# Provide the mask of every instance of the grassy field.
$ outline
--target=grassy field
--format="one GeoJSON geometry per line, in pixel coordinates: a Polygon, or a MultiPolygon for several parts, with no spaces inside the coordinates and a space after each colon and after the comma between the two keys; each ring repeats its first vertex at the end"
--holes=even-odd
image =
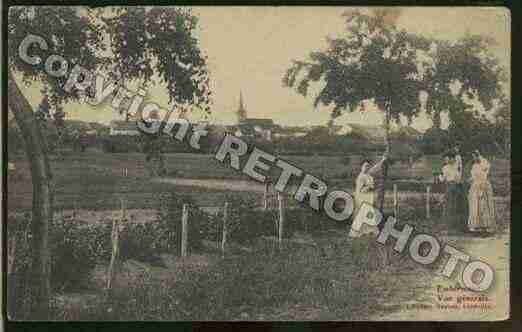
{"type": "MultiPolygon", "coordinates": [[[[413,262],[408,255],[389,255],[388,265],[377,265],[380,250],[366,238],[349,239],[344,228],[336,228],[311,234],[305,233],[296,234],[294,238],[302,241],[285,242],[281,251],[274,243],[261,239],[251,246],[253,252],[229,253],[222,257],[219,251],[211,250],[190,253],[188,257],[182,258],[167,254],[161,256],[166,266],[160,267],[133,260],[124,261],[118,270],[113,296],[105,301],[102,292],[106,270],[105,266],[99,266],[91,277],[89,288],[80,293],[57,294],[54,314],[56,319],[107,320],[244,320],[252,321],[278,320],[348,320],[383,319],[386,315],[400,313],[405,302],[418,301],[431,303],[436,268],[422,266],[413,262]]],[[[451,243],[458,247],[466,243],[467,252],[475,256],[483,254],[473,250],[477,239],[454,232],[439,217],[428,220],[417,219],[415,226],[417,231],[435,234],[444,241],[451,235],[451,243]]],[[[479,239],[483,242],[504,244],[510,217],[505,201],[499,207],[499,234],[496,238],[479,239]]],[[[495,268],[506,269],[506,261],[495,262],[495,268]]],[[[389,245],[385,250],[392,251],[389,245]]],[[[452,279],[443,282],[451,283],[452,279]]]]}
{"type": "MultiPolygon", "coordinates": [[[[129,261],[122,266],[116,284],[115,294],[109,302],[99,302],[93,301],[82,306],[74,305],[64,308],[63,302],[70,302],[74,295],[64,296],[57,314],[59,318],[110,320],[345,320],[360,319],[377,305],[381,290],[372,286],[382,283],[382,277],[367,268],[368,254],[368,243],[364,241],[348,242],[346,236],[327,234],[313,238],[315,245],[309,246],[287,244],[281,251],[269,243],[258,243],[254,252],[240,255],[227,255],[224,259],[216,252],[205,252],[182,259],[163,256],[167,267],[161,268],[129,261]]],[[[101,274],[95,275],[93,282],[103,284],[103,269],[101,274]]]]}
{"type": "MultiPolygon", "coordinates": [[[[90,277],[88,288],[74,293],[58,293],[53,296],[54,319],[115,320],[358,320],[367,318],[397,297],[396,288],[403,289],[411,284],[411,276],[423,275],[424,280],[431,280],[432,273],[404,260],[377,269],[369,265],[379,255],[366,239],[347,239],[345,224],[336,228],[314,233],[295,233],[292,239],[301,242],[287,242],[281,252],[273,242],[260,241],[251,245],[252,252],[227,255],[224,260],[219,251],[207,250],[192,253],[185,258],[169,254],[161,255],[165,266],[159,267],[131,259],[121,263],[115,283],[113,297],[106,299],[103,293],[107,264],[100,264],[90,277]]],[[[111,154],[89,152],[52,159],[55,189],[56,211],[77,208],[90,215],[94,209],[103,213],[120,208],[119,196],[125,196],[129,209],[141,210],[158,208],[157,194],[170,191],[189,196],[200,206],[221,205],[227,196],[261,195],[257,193],[237,192],[156,182],[148,175],[143,154],[111,154]],[[128,176],[124,176],[123,168],[128,168],[128,176]]],[[[454,232],[451,227],[438,217],[440,206],[434,204],[433,218],[425,220],[421,192],[432,176],[432,165],[440,159],[436,156],[430,156],[412,166],[396,164],[390,169],[390,179],[409,191],[409,197],[403,191],[404,205],[401,214],[403,220],[414,223],[418,231],[440,235],[454,232]]],[[[245,179],[244,175],[213,159],[212,155],[192,154],[167,154],[167,163],[170,177],[193,179],[219,179],[231,181],[245,179]]],[[[284,159],[344,190],[353,188],[353,174],[357,172],[361,157],[353,157],[348,165],[344,157],[289,156],[284,159]]],[[[30,208],[32,192],[28,163],[24,160],[16,160],[16,173],[11,173],[8,182],[8,209],[10,213],[26,211],[30,208]]],[[[509,160],[492,160],[492,181],[497,195],[505,196],[509,187],[509,160]]],[[[504,229],[510,218],[504,214],[509,211],[509,199],[497,202],[499,213],[498,219],[504,229]]]]}
{"type": "MultiPolygon", "coordinates": [[[[110,154],[92,151],[81,154],[68,154],[61,158],[53,157],[51,162],[54,180],[56,209],[84,208],[100,210],[117,208],[119,204],[118,196],[126,196],[130,206],[137,208],[155,208],[155,193],[172,191],[193,197],[199,205],[209,206],[222,204],[223,197],[227,194],[234,194],[229,191],[199,187],[173,186],[168,184],[153,182],[147,170],[143,154],[136,153],[122,154],[110,154]],[[123,171],[126,167],[128,171],[126,178],[123,171]]],[[[310,173],[319,177],[335,187],[351,191],[362,157],[352,156],[347,164],[346,157],[334,156],[283,156],[282,158],[310,173]]],[[[245,175],[231,168],[228,163],[222,163],[214,159],[212,155],[198,154],[167,154],[166,159],[169,177],[200,179],[221,179],[225,180],[248,179],[245,175]]],[[[388,185],[390,189],[393,182],[398,183],[400,191],[423,191],[426,185],[422,182],[432,181],[432,170],[440,161],[439,156],[427,156],[413,165],[395,164],[390,168],[388,185]]],[[[32,189],[28,164],[25,159],[15,160],[17,170],[8,176],[8,207],[9,211],[31,208],[32,189]]],[[[509,191],[510,163],[506,159],[493,160],[491,178],[495,193],[499,195],[506,195],[509,191]]],[[[280,174],[275,171],[272,175],[275,179],[280,174]]],[[[434,186],[434,191],[443,190],[434,186]]]]}

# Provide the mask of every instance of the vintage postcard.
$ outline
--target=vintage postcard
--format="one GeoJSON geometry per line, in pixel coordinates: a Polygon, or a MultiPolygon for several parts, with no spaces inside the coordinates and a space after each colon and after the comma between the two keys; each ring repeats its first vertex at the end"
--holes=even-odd
{"type": "Polygon", "coordinates": [[[71,6],[14,6],[7,8],[7,109],[3,110],[3,128],[7,132],[6,193],[7,316],[9,320],[248,321],[496,321],[510,318],[509,293],[510,287],[511,21],[509,9],[501,7],[453,7],[173,6],[92,7],[71,6]]]}

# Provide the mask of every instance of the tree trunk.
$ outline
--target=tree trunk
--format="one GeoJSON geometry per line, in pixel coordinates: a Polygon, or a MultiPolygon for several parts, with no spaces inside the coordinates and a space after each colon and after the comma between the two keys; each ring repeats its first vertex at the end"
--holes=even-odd
{"type": "Polygon", "coordinates": [[[29,311],[30,319],[44,320],[49,318],[50,278],[49,226],[52,221],[53,214],[52,205],[52,197],[51,174],[46,145],[38,123],[30,105],[21,92],[10,70],[8,76],[8,105],[14,116],[25,142],[25,149],[29,160],[33,189],[31,231],[32,236],[31,251],[32,255],[30,284],[31,290],[31,303],[29,311]]]}
{"type": "MultiPolygon", "coordinates": [[[[382,212],[384,207],[385,193],[385,187],[387,176],[389,164],[389,158],[383,164],[381,170],[381,175],[378,183],[377,204],[377,208],[382,212]]],[[[385,138],[384,136],[385,144],[385,153],[389,156],[391,151],[390,134],[389,136],[390,126],[390,113],[386,109],[384,119],[385,138]]]]}

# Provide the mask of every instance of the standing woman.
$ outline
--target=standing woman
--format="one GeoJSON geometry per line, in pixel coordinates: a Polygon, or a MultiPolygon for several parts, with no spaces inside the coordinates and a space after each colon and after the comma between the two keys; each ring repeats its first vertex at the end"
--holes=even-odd
{"type": "Polygon", "coordinates": [[[488,178],[490,168],[490,164],[486,159],[482,157],[478,151],[472,153],[473,159],[473,165],[471,171],[471,184],[468,196],[469,206],[469,210],[468,227],[471,232],[488,233],[494,233],[496,227],[495,212],[494,197],[491,184],[488,178]]]}
{"type": "Polygon", "coordinates": [[[446,184],[445,203],[443,216],[450,227],[457,229],[461,229],[462,225],[465,221],[460,219],[461,215],[458,213],[459,205],[459,194],[457,184],[459,175],[458,172],[458,162],[447,155],[445,157],[445,164],[442,169],[442,173],[439,178],[439,181],[446,184]]]}
{"type": "Polygon", "coordinates": [[[466,191],[463,182],[463,163],[462,158],[460,154],[460,149],[458,144],[454,147],[455,159],[455,163],[457,170],[456,186],[457,200],[457,211],[459,223],[459,229],[463,231],[467,230],[468,208],[466,191]]]}
{"type": "MultiPolygon", "coordinates": [[[[374,180],[372,175],[380,169],[383,163],[388,158],[385,154],[380,161],[371,168],[369,162],[365,161],[362,165],[359,175],[357,176],[354,197],[355,204],[354,209],[354,216],[355,216],[363,203],[369,204],[374,206],[375,195],[374,188],[374,180]]],[[[379,233],[379,229],[375,226],[370,226],[366,224],[363,224],[359,232],[351,228],[349,235],[351,237],[359,237],[363,235],[372,233],[377,234],[379,233]]]]}

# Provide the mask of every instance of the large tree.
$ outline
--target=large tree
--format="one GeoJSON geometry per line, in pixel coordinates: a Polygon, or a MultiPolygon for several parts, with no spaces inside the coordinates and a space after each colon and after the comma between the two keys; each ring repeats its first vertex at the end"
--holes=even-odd
{"type": "MultiPolygon", "coordinates": [[[[45,62],[52,54],[61,56],[69,62],[69,72],[76,63],[89,70],[97,69],[111,74],[122,83],[137,80],[142,84],[148,83],[153,76],[160,78],[159,86],[167,89],[172,109],[178,105],[196,105],[207,111],[210,95],[208,74],[205,57],[201,52],[194,32],[197,26],[197,19],[188,8],[163,7],[151,9],[140,7],[120,7],[113,10],[98,9],[94,10],[76,7],[10,7],[8,17],[8,108],[13,113],[22,134],[31,170],[33,189],[33,200],[31,230],[32,234],[32,305],[30,309],[30,319],[44,319],[48,318],[50,290],[50,260],[48,231],[53,217],[53,199],[52,176],[48,155],[48,149],[34,112],[26,96],[18,84],[20,78],[28,87],[38,82],[45,86],[51,106],[57,108],[65,103],[78,100],[83,94],[81,90],[64,91],[64,85],[68,76],[56,77],[50,76],[44,69],[45,62]],[[40,57],[42,61],[32,65],[19,57],[19,45],[29,34],[37,35],[46,40],[47,49],[36,43],[30,45],[28,53],[40,57]]],[[[55,62],[53,68],[59,70],[59,63],[55,62]]]]}
{"type": "MultiPolygon", "coordinates": [[[[417,50],[429,48],[429,44],[426,40],[398,29],[389,19],[390,12],[385,10],[376,10],[368,14],[356,10],[345,13],[346,23],[346,36],[328,40],[327,50],[311,52],[308,60],[295,60],[282,81],[285,86],[296,88],[299,93],[305,96],[308,95],[310,83],[314,83],[319,90],[314,103],[315,107],[319,104],[334,106],[332,114],[334,118],[345,112],[357,111],[366,101],[371,101],[383,112],[385,135],[386,153],[391,154],[390,123],[400,121],[402,117],[410,120],[419,113],[421,106],[419,96],[422,86],[418,54],[417,50]]],[[[382,166],[382,175],[378,185],[378,205],[382,210],[384,199],[384,186],[387,176],[388,162],[382,166]]]]}

